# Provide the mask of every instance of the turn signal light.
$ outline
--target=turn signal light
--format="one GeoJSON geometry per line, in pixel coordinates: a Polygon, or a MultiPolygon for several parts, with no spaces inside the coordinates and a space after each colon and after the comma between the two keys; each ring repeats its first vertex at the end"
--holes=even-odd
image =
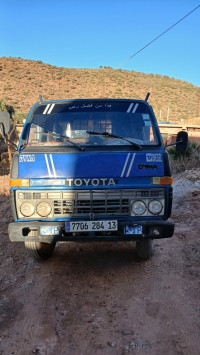
{"type": "Polygon", "coordinates": [[[152,180],[152,184],[157,185],[172,185],[173,181],[173,178],[171,177],[153,177],[152,180]]]}
{"type": "Polygon", "coordinates": [[[10,179],[10,187],[29,187],[30,185],[30,180],[28,179],[10,179]]]}

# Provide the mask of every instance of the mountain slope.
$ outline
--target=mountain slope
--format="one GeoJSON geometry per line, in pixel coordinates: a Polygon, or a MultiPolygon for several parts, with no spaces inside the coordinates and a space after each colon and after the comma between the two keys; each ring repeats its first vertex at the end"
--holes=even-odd
{"type": "Polygon", "coordinates": [[[0,98],[15,108],[16,117],[21,113],[27,114],[30,108],[35,102],[39,101],[39,94],[42,94],[44,100],[56,99],[85,98],[100,98],[104,97],[115,98],[128,98],[145,99],[147,92],[151,93],[149,101],[153,108],[158,120],[166,121],[168,114],[170,122],[176,122],[182,119],[188,119],[192,120],[196,117],[200,115],[200,88],[197,87],[187,82],[159,75],[147,74],[124,70],[115,70],[111,68],[99,69],[78,69],[58,67],[43,63],[39,61],[25,60],[20,58],[2,57],[0,60],[0,98]]]}

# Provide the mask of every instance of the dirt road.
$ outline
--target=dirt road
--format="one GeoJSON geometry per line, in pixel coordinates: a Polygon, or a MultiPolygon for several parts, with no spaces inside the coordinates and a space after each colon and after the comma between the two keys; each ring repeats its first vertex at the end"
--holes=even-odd
{"type": "Polygon", "coordinates": [[[150,261],[140,262],[136,256],[134,244],[119,243],[116,249],[113,244],[58,244],[52,258],[44,262],[36,262],[27,255],[22,244],[8,242],[7,225],[11,218],[8,196],[7,177],[1,177],[0,235],[0,354],[6,355],[37,354],[43,355],[50,354],[90,355],[109,354],[147,354],[151,355],[188,354],[196,355],[200,353],[200,299],[199,276],[200,196],[199,171],[195,179],[187,176],[175,178],[173,218],[176,223],[176,230],[173,238],[155,242],[155,255],[150,261]]]}

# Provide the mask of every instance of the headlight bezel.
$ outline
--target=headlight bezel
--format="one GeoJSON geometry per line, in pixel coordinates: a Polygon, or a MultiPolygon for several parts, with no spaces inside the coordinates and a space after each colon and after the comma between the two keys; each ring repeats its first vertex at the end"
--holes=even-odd
{"type": "Polygon", "coordinates": [[[137,216],[141,216],[145,214],[147,207],[144,201],[142,200],[134,200],[133,202],[132,200],[131,206],[131,210],[133,214],[137,216]],[[141,208],[142,206],[144,207],[143,212],[139,213],[135,213],[137,212],[135,211],[136,209],[134,211],[134,205],[136,204],[140,204],[141,208]]]}
{"type": "Polygon", "coordinates": [[[20,212],[23,217],[27,217],[28,218],[33,216],[35,212],[35,206],[32,202],[28,201],[24,201],[20,206],[20,212]],[[32,208],[32,212],[27,214],[28,213],[26,213],[22,210],[25,205],[29,206],[28,205],[32,208]]]}
{"type": "Polygon", "coordinates": [[[51,205],[46,201],[42,201],[38,203],[36,207],[36,212],[39,216],[45,218],[43,217],[48,217],[51,213],[52,209],[51,205]],[[45,204],[47,209],[48,208],[47,212],[42,214],[41,211],[39,213],[38,210],[39,208],[43,208],[44,210],[44,206],[45,204]],[[43,205],[42,207],[40,206],[43,205]]]}
{"type": "Polygon", "coordinates": [[[161,213],[163,209],[163,205],[161,201],[157,199],[155,200],[153,200],[149,201],[148,205],[148,209],[151,214],[154,215],[160,215],[160,213],[161,213]],[[160,205],[160,209],[158,211],[154,211],[153,213],[153,209],[150,205],[154,203],[156,203],[160,205]]]}

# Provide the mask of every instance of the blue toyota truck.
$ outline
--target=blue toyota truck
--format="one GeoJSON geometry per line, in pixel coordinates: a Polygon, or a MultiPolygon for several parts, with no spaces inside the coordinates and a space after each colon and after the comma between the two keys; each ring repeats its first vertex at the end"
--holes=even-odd
{"type": "MultiPolygon", "coordinates": [[[[138,258],[149,259],[153,254],[153,239],[172,237],[174,230],[174,223],[168,221],[171,212],[172,202],[172,180],[168,158],[153,110],[147,101],[148,95],[145,100],[117,99],[80,99],[74,100],[40,101],[33,106],[29,113],[16,151],[13,157],[10,178],[10,196],[13,218],[13,222],[9,224],[9,237],[12,242],[24,242],[25,247],[32,256],[37,259],[45,259],[51,256],[57,242],[114,241],[135,241],[138,258]]],[[[176,146],[178,150],[186,149],[188,135],[184,132],[179,132],[177,137],[176,146]]],[[[2,135],[6,141],[9,129],[8,117],[2,114],[0,118],[2,135]]]]}

